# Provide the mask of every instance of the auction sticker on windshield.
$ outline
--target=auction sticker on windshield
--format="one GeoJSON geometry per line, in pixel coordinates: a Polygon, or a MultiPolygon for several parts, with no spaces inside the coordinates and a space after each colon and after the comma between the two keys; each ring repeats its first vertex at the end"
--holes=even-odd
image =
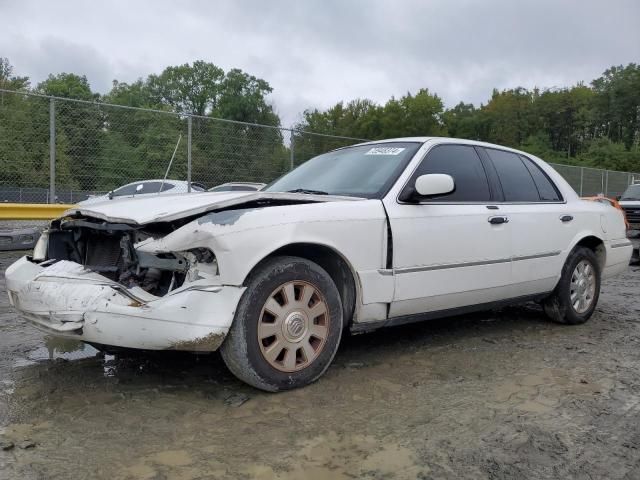
{"type": "Polygon", "coordinates": [[[406,149],[402,147],[374,147],[365,153],[365,155],[397,155],[406,149]]]}

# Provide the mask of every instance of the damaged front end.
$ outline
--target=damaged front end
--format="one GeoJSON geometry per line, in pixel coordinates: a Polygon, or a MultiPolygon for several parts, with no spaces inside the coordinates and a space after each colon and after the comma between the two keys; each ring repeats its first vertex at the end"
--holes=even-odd
{"type": "Polygon", "coordinates": [[[53,221],[34,250],[33,257],[24,257],[7,269],[6,278],[10,301],[23,316],[38,327],[52,333],[104,345],[146,349],[173,349],[197,351],[211,351],[217,349],[222,342],[232,322],[235,308],[245,287],[220,285],[217,262],[214,252],[205,246],[169,252],[147,252],[144,248],[185,225],[189,221],[143,225],[109,222],[90,217],[77,215],[53,221]]]}
{"type": "Polygon", "coordinates": [[[119,223],[111,223],[89,218],[59,219],[51,223],[51,227],[45,234],[46,248],[38,246],[34,252],[33,261],[38,262],[51,259],[73,261],[128,288],[138,287],[155,296],[163,296],[182,286],[187,278],[191,281],[207,277],[213,279],[219,274],[216,259],[212,251],[207,248],[198,248],[177,252],[170,252],[154,254],[136,248],[157,239],[175,230],[179,226],[160,224],[145,226],[135,226],[119,223]]]}

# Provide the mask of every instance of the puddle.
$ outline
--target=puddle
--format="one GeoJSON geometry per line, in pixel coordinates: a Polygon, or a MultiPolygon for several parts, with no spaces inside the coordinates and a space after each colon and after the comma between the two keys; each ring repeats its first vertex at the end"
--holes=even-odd
{"type": "Polygon", "coordinates": [[[13,363],[14,368],[32,365],[40,362],[61,359],[72,361],[81,359],[94,357],[99,351],[86,343],[75,340],[50,336],[46,336],[44,340],[44,345],[29,352],[26,357],[15,359],[13,363]]]}

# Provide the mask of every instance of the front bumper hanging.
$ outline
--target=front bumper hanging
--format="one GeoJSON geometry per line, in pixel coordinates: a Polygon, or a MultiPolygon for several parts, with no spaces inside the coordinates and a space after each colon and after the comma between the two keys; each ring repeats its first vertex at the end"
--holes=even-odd
{"type": "Polygon", "coordinates": [[[10,302],[24,319],[43,330],[56,335],[104,345],[153,350],[169,349],[195,351],[214,351],[221,345],[233,320],[236,308],[245,287],[221,285],[208,285],[197,282],[186,284],[162,297],[156,297],[137,287],[127,288],[74,262],[61,261],[48,265],[35,264],[27,257],[22,257],[5,271],[6,283],[10,302]]]}

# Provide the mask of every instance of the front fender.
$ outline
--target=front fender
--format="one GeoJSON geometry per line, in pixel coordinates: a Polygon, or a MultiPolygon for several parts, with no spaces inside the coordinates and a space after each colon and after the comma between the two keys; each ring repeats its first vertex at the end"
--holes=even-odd
{"type": "Polygon", "coordinates": [[[321,245],[332,249],[344,258],[354,271],[383,268],[386,249],[386,217],[380,201],[374,200],[358,201],[321,203],[232,210],[212,213],[199,218],[162,238],[137,245],[136,249],[152,253],[183,251],[188,249],[202,247],[211,249],[216,256],[219,269],[219,283],[226,285],[241,285],[246,277],[257,264],[276,250],[291,244],[307,243],[321,245]]]}

